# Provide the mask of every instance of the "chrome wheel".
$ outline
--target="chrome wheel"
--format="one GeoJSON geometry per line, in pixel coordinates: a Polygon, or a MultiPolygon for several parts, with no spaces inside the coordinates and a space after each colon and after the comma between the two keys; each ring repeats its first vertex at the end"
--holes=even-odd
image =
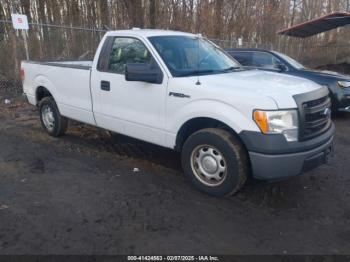
{"type": "Polygon", "coordinates": [[[223,183],[227,175],[227,167],[225,159],[221,152],[213,146],[205,145],[200,145],[195,148],[192,152],[191,157],[191,164],[192,170],[195,175],[200,182],[208,186],[217,186],[223,183]]]}
{"type": "Polygon", "coordinates": [[[42,119],[44,124],[48,131],[52,131],[54,128],[55,124],[55,120],[53,112],[49,106],[48,105],[44,105],[42,109],[41,115],[42,113],[42,119]]]}

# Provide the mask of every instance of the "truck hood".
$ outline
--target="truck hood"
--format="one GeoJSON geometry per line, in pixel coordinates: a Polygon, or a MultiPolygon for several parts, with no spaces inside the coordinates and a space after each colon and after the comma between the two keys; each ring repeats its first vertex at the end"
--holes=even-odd
{"type": "Polygon", "coordinates": [[[199,79],[203,86],[220,89],[229,95],[231,90],[242,92],[250,92],[263,97],[268,97],[274,100],[278,108],[295,108],[296,104],[293,96],[298,94],[310,92],[321,88],[321,86],[309,80],[302,78],[271,72],[256,70],[246,70],[244,71],[239,71],[228,73],[212,75],[200,76],[199,79]]]}

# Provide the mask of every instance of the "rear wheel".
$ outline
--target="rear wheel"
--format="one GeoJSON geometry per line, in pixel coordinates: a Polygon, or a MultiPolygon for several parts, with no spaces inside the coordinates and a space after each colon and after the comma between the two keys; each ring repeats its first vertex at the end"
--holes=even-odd
{"type": "Polygon", "coordinates": [[[208,128],[196,132],[187,139],[183,147],[182,154],[182,165],[185,173],[196,188],[205,193],[215,196],[219,196],[232,195],[242,188],[247,179],[248,175],[249,164],[247,154],[241,142],[229,132],[222,129],[208,128]]]}
{"type": "Polygon", "coordinates": [[[41,122],[43,127],[49,135],[56,137],[63,135],[64,135],[67,129],[68,125],[68,119],[60,115],[60,113],[56,104],[53,98],[51,97],[45,97],[40,101],[39,106],[39,113],[41,122]]]}

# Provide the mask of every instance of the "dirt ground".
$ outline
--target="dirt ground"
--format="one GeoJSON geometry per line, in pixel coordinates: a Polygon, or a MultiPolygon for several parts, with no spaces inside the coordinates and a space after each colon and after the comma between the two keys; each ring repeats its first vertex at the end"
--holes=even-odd
{"type": "Polygon", "coordinates": [[[230,198],[214,198],[198,192],[188,183],[182,174],[179,155],[171,151],[118,135],[111,135],[107,132],[74,122],[67,135],[58,139],[49,137],[41,128],[36,109],[28,105],[19,97],[14,97],[1,93],[0,98],[0,254],[204,254],[350,254],[350,248],[350,135],[350,115],[339,115],[334,119],[337,130],[335,141],[336,149],[334,159],[331,163],[301,176],[280,182],[270,183],[250,181],[240,193],[230,198]],[[10,98],[11,104],[4,104],[4,98],[10,98]],[[134,168],[138,168],[140,172],[134,172],[134,168]]]}

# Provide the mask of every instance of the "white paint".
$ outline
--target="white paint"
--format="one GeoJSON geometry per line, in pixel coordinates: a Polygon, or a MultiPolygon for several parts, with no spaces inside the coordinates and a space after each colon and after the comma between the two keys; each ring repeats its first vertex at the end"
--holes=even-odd
{"type": "MultiPolygon", "coordinates": [[[[58,105],[61,114],[67,117],[101,127],[116,132],[166,147],[173,148],[175,144],[177,134],[182,125],[188,120],[199,117],[206,117],[218,120],[226,124],[238,133],[245,130],[260,132],[252,117],[253,109],[264,109],[268,110],[297,108],[293,95],[311,91],[321,87],[308,80],[276,73],[254,70],[204,76],[200,76],[201,86],[196,85],[197,77],[172,77],[164,62],[148,40],[148,36],[165,35],[187,35],[195,37],[195,35],[180,32],[157,30],[139,30],[109,31],[100,43],[90,70],[29,63],[22,62],[22,67],[25,71],[24,91],[32,104],[36,104],[35,93],[38,86],[44,86],[51,92],[58,105]],[[164,76],[162,84],[155,84],[126,81],[124,75],[97,71],[96,66],[103,43],[107,36],[126,36],[135,37],[142,41],[159,64],[164,76]],[[110,92],[103,91],[100,87],[102,80],[110,82],[110,92]],[[169,92],[183,93],[191,98],[181,98],[169,96],[169,92]]],[[[73,61],[75,62],[64,62],[65,65],[91,65],[91,62],[73,61]]]]}

